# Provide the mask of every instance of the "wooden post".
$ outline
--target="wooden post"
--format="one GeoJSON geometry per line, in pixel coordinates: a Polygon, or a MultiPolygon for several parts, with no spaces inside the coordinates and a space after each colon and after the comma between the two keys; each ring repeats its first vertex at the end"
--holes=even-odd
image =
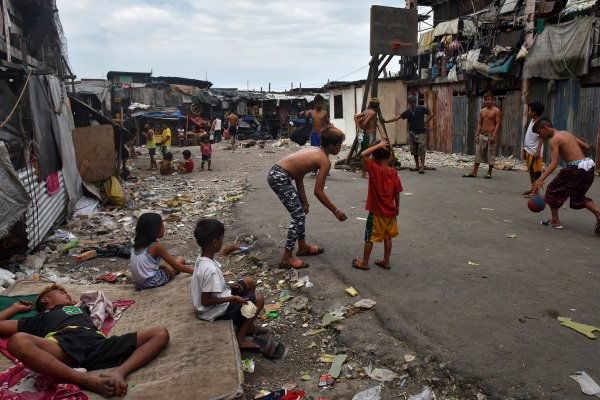
{"type": "MultiPolygon", "coordinates": [[[[378,55],[372,56],[370,66],[363,94],[363,100],[361,108],[361,112],[367,108],[367,104],[369,97],[369,90],[373,91],[372,92],[372,97],[376,97],[377,90],[376,86],[377,86],[376,78],[379,67],[380,62],[383,57],[380,59],[378,55]],[[372,85],[374,90],[370,90],[372,85]]],[[[346,164],[348,165],[354,153],[358,148],[358,136],[356,135],[350,150],[346,159],[346,164]]]]}

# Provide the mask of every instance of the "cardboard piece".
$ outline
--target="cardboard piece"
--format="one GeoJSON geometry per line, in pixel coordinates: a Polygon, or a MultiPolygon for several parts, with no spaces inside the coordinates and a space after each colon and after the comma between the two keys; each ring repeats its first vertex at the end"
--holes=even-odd
{"type": "Polygon", "coordinates": [[[110,125],[99,125],[94,126],[75,128],[72,135],[73,143],[75,151],[77,166],[80,173],[81,177],[84,182],[93,182],[105,180],[111,176],[116,176],[117,172],[116,165],[116,156],[114,140],[114,128],[110,125]]]}

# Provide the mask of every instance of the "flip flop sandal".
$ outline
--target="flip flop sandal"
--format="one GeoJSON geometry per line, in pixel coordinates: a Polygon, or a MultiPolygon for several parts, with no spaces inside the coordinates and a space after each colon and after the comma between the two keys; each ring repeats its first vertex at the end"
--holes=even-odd
{"type": "MultiPolygon", "coordinates": [[[[314,256],[325,253],[325,249],[317,246],[317,250],[318,251],[314,252],[310,250],[304,253],[296,252],[296,256],[314,256]]],[[[311,248],[312,250],[312,247],[311,248]]]]}
{"type": "Polygon", "coordinates": [[[295,266],[291,264],[285,263],[279,263],[278,268],[285,269],[302,269],[310,267],[308,263],[300,262],[302,263],[298,266],[295,266]]]}
{"type": "Polygon", "coordinates": [[[363,266],[359,265],[360,260],[358,258],[354,258],[352,262],[352,267],[356,269],[364,270],[368,270],[371,268],[369,268],[367,264],[367,266],[363,266]]]}
{"type": "Polygon", "coordinates": [[[486,175],[485,174],[484,179],[492,179],[492,176],[490,175],[486,175]]]}
{"type": "Polygon", "coordinates": [[[260,346],[259,351],[265,358],[274,359],[280,358],[285,355],[286,349],[284,345],[274,339],[270,338],[268,339],[253,337],[252,341],[260,346]]]}
{"type": "Polygon", "coordinates": [[[549,219],[541,221],[541,224],[544,226],[552,228],[559,230],[562,230],[563,228],[563,226],[559,224],[551,224],[549,219]]]}
{"type": "Polygon", "coordinates": [[[375,261],[375,265],[376,265],[384,269],[389,269],[387,270],[391,269],[391,267],[378,260],[379,261],[375,261]]]}
{"type": "Polygon", "coordinates": [[[250,335],[252,336],[256,335],[260,336],[269,333],[269,330],[263,327],[259,326],[254,326],[252,330],[250,331],[250,335]]]}
{"type": "Polygon", "coordinates": [[[476,175],[473,175],[465,173],[465,174],[462,175],[463,178],[476,178],[476,175]]]}

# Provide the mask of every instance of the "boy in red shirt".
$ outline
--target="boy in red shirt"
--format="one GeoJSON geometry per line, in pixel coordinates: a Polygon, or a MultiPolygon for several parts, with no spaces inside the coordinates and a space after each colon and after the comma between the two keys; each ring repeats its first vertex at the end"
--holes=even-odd
{"type": "Polygon", "coordinates": [[[190,150],[185,150],[182,152],[183,158],[184,156],[184,161],[180,161],[178,164],[178,169],[179,173],[183,173],[184,174],[193,172],[194,166],[194,162],[190,155],[192,155],[190,150]]]}
{"type": "Polygon", "coordinates": [[[358,269],[369,270],[368,262],[373,246],[373,242],[384,242],[384,259],[375,261],[375,265],[379,266],[385,269],[390,269],[390,258],[392,245],[391,238],[398,236],[397,222],[396,217],[399,212],[399,195],[403,189],[398,174],[394,168],[388,167],[391,155],[388,140],[383,140],[362,152],[361,156],[364,165],[364,169],[369,175],[369,183],[366,207],[369,213],[366,225],[364,250],[362,259],[355,258],[352,262],[352,266],[358,269]],[[373,155],[372,160],[369,155],[373,155]]]}

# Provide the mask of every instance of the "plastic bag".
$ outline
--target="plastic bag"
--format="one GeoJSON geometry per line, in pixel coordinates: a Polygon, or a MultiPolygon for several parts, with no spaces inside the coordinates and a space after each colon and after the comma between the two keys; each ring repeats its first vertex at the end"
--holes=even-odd
{"type": "Polygon", "coordinates": [[[301,146],[303,146],[308,140],[310,136],[310,128],[309,124],[306,124],[302,126],[297,128],[290,134],[289,139],[294,142],[301,146]]]}
{"type": "Polygon", "coordinates": [[[106,180],[104,184],[106,194],[110,202],[119,208],[121,208],[126,204],[126,200],[121,185],[119,181],[116,177],[111,177],[106,180]]]}
{"type": "Polygon", "coordinates": [[[455,66],[449,71],[448,76],[448,81],[451,82],[458,82],[457,74],[456,70],[456,66],[455,66]]]}

